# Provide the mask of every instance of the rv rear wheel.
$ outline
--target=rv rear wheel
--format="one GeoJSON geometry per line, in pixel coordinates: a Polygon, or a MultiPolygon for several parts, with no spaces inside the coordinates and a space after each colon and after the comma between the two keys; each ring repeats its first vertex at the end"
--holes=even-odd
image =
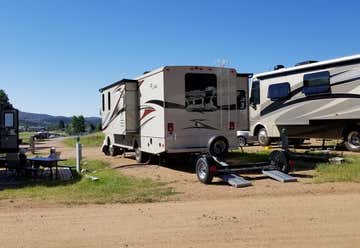
{"type": "Polygon", "coordinates": [[[197,177],[199,181],[205,184],[209,184],[211,183],[214,176],[210,169],[210,166],[208,160],[205,156],[203,156],[199,158],[198,159],[196,162],[196,171],[197,177]]]}
{"type": "Polygon", "coordinates": [[[144,163],[148,161],[149,157],[147,153],[141,151],[140,148],[141,147],[136,147],[135,150],[135,156],[136,162],[140,163],[144,163]]]}
{"type": "Polygon", "coordinates": [[[261,128],[258,133],[257,138],[258,136],[258,141],[261,146],[268,146],[271,142],[270,143],[270,138],[268,137],[267,132],[265,128],[261,128]]]}
{"type": "Polygon", "coordinates": [[[102,152],[107,156],[111,155],[110,154],[109,147],[108,145],[104,145],[102,148],[102,152]]]}
{"type": "Polygon", "coordinates": [[[347,137],[345,137],[345,142],[344,142],[346,147],[349,151],[358,152],[360,151],[360,132],[358,131],[352,131],[348,133],[347,137]]]}

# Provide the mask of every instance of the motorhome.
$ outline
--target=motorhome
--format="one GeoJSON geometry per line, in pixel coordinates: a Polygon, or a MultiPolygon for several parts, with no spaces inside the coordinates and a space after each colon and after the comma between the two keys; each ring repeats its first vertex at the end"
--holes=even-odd
{"type": "Polygon", "coordinates": [[[210,149],[216,154],[221,154],[237,146],[236,130],[248,128],[248,110],[247,101],[248,97],[249,73],[237,73],[235,69],[219,67],[189,66],[165,66],[142,75],[134,79],[123,79],[100,89],[101,97],[101,105],[102,129],[105,134],[105,139],[102,148],[103,152],[108,155],[116,155],[128,150],[135,150],[136,160],[140,162],[144,161],[151,155],[157,155],[177,153],[192,153],[203,152],[210,149]]]}
{"type": "Polygon", "coordinates": [[[319,62],[311,61],[300,63],[288,69],[277,65],[274,71],[262,73],[255,75],[252,80],[250,103],[250,135],[257,136],[260,144],[267,145],[275,138],[279,138],[281,130],[285,129],[289,137],[302,139],[307,138],[318,138],[343,139],[348,150],[360,152],[360,55],[351,56],[319,62]]]}
{"type": "Polygon", "coordinates": [[[17,153],[19,149],[19,117],[18,110],[11,107],[12,106],[8,106],[2,105],[0,103],[0,153],[17,153]]]}

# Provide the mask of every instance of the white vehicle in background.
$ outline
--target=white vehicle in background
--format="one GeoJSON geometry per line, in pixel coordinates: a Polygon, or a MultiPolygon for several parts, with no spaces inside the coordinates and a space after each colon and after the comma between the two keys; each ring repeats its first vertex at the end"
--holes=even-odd
{"type": "Polygon", "coordinates": [[[102,127],[105,137],[102,149],[105,154],[116,155],[128,150],[135,150],[136,160],[142,162],[148,159],[149,155],[159,155],[179,153],[198,153],[210,150],[214,153],[220,155],[238,146],[236,130],[248,129],[248,109],[247,102],[248,94],[249,74],[238,74],[235,69],[218,67],[180,66],[167,66],[144,74],[134,79],[124,79],[100,89],[102,100],[101,114],[102,120],[102,127]]]}
{"type": "Polygon", "coordinates": [[[250,102],[250,136],[256,136],[261,145],[268,145],[273,139],[279,139],[281,130],[286,128],[288,136],[300,142],[305,138],[338,139],[343,139],[348,150],[353,151],[360,151],[360,54],[321,62],[309,61],[298,64],[294,67],[288,68],[277,66],[274,71],[253,75],[250,102]]]}

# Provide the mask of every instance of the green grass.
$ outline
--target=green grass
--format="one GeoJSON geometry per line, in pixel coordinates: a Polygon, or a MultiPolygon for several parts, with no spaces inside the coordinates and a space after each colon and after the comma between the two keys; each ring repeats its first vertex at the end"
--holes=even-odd
{"type": "Polygon", "coordinates": [[[19,135],[19,139],[22,139],[23,144],[24,143],[28,143],[31,136],[33,136],[33,135],[37,133],[35,132],[20,132],[19,135]]]}
{"type": "MultiPolygon", "coordinates": [[[[80,142],[83,146],[88,147],[99,147],[103,144],[104,138],[104,134],[101,132],[97,132],[88,135],[82,136],[80,138],[80,142]]],[[[75,138],[71,137],[73,138],[68,138],[64,139],[63,144],[69,147],[74,147],[76,143],[76,142],[75,138]]]]}
{"type": "Polygon", "coordinates": [[[345,163],[339,164],[328,164],[326,163],[318,164],[316,168],[316,175],[313,181],[318,183],[327,182],[360,182],[360,158],[348,156],[349,157],[345,157],[345,163]]]}
{"type": "MultiPolygon", "coordinates": [[[[148,179],[140,179],[126,176],[110,168],[107,163],[102,161],[93,160],[91,161],[85,161],[82,167],[88,171],[87,174],[100,179],[94,182],[85,176],[77,176],[72,182],[62,182],[49,180],[41,182],[33,182],[25,184],[20,187],[11,189],[5,189],[0,192],[0,199],[12,199],[16,198],[42,200],[49,202],[72,204],[79,204],[94,203],[98,204],[111,203],[123,203],[152,202],[164,200],[175,192],[171,188],[167,187],[165,183],[155,181],[148,179]]],[[[74,160],[70,160],[65,164],[74,164],[74,160]]]]}
{"type": "Polygon", "coordinates": [[[232,152],[230,152],[227,154],[225,159],[228,161],[244,162],[245,163],[269,161],[269,155],[271,152],[270,150],[266,150],[255,152],[250,152],[252,153],[246,152],[241,152],[241,150],[236,150],[232,152]]]}

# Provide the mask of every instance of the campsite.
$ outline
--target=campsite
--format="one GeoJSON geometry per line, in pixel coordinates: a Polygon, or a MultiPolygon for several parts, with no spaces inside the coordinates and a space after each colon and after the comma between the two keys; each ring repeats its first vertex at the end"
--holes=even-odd
{"type": "Polygon", "coordinates": [[[0,219],[0,247],[207,247],[360,247],[360,62],[358,26],[360,3],[350,0],[344,2],[312,1],[291,2],[287,1],[153,1],[35,1],[1,1],[0,16],[0,219]]]}

